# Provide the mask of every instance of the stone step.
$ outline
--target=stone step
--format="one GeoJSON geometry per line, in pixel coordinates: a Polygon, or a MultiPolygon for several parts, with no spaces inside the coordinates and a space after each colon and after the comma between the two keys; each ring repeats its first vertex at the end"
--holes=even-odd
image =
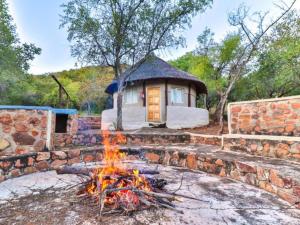
{"type": "Polygon", "coordinates": [[[253,155],[284,159],[289,160],[300,162],[300,137],[284,136],[260,135],[255,135],[233,134],[223,135],[223,145],[222,143],[224,149],[236,152],[241,152],[253,155]]]}
{"type": "MultiPolygon", "coordinates": [[[[284,200],[296,205],[300,208],[300,163],[281,159],[270,158],[250,155],[245,153],[222,150],[218,146],[204,145],[187,145],[170,144],[168,145],[142,145],[121,146],[120,149],[128,154],[128,158],[141,159],[145,159],[153,163],[159,163],[172,166],[186,167],[190,169],[202,171],[224,177],[228,177],[263,189],[276,195],[284,200]]],[[[95,152],[103,152],[103,146],[93,146],[89,147],[79,147],[71,149],[83,152],[89,152],[86,154],[97,154],[95,152]]],[[[63,151],[68,151],[68,148],[62,148],[63,151]]]]}
{"type": "Polygon", "coordinates": [[[170,146],[162,148],[150,146],[144,146],[143,150],[148,148],[146,157],[149,161],[157,163],[159,162],[167,165],[188,167],[190,169],[194,169],[221,176],[225,176],[248,184],[253,185],[275,194],[279,197],[300,208],[300,163],[287,160],[255,156],[243,153],[221,150],[220,148],[205,145],[201,146],[192,146],[182,147],[170,146]]]}
{"type": "MultiPolygon", "coordinates": [[[[243,153],[221,150],[218,146],[204,145],[169,144],[167,145],[127,145],[119,147],[121,151],[127,153],[126,160],[146,160],[151,163],[157,163],[171,166],[184,167],[188,169],[201,171],[214,174],[219,176],[231,178],[260,188],[272,193],[295,206],[300,208],[300,163],[286,160],[269,158],[251,155],[243,153]]],[[[104,146],[100,145],[98,146],[94,145],[89,147],[85,146],[76,146],[61,148],[56,148],[60,151],[44,152],[39,152],[32,155],[8,157],[0,159],[0,168],[3,172],[2,179],[7,179],[7,178],[41,170],[55,168],[62,165],[84,162],[101,161],[103,157],[104,146]]]]}

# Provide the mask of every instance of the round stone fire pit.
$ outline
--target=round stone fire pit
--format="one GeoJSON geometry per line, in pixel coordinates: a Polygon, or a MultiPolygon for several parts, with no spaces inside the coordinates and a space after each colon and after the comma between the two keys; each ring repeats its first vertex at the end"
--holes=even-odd
{"type": "MultiPolygon", "coordinates": [[[[222,178],[202,172],[188,170],[180,168],[153,164],[149,165],[142,161],[136,161],[132,162],[127,162],[129,168],[148,169],[158,169],[161,174],[152,176],[158,176],[167,180],[169,184],[165,187],[168,191],[190,196],[198,200],[182,198],[174,203],[177,209],[181,210],[185,213],[181,214],[167,209],[150,209],[136,212],[131,215],[123,215],[103,216],[100,221],[98,214],[97,207],[86,201],[82,201],[76,196],[77,190],[76,184],[84,181],[84,178],[76,175],[58,175],[55,171],[41,172],[28,175],[4,181],[0,185],[0,224],[17,224],[46,225],[58,224],[62,225],[89,224],[185,224],[295,224],[300,224],[300,211],[294,209],[283,201],[279,200],[276,196],[262,190],[249,185],[237,182],[227,178],[222,178]]],[[[88,166],[93,167],[97,163],[91,163],[87,164],[78,164],[81,166],[88,166]]]]}

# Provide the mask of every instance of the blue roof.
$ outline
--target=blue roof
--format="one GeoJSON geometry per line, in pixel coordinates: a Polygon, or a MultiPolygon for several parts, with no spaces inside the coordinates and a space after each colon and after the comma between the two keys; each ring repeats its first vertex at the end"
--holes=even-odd
{"type": "Polygon", "coordinates": [[[47,106],[30,106],[12,105],[0,105],[0,110],[3,109],[9,109],[32,110],[40,110],[51,111],[55,113],[56,114],[77,114],[77,110],[75,109],[62,109],[54,108],[47,106]]]}

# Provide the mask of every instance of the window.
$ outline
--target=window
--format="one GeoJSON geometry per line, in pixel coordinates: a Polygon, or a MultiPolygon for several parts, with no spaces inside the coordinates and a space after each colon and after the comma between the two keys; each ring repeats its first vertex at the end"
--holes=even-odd
{"type": "Polygon", "coordinates": [[[172,88],[171,91],[171,103],[183,103],[183,94],[184,96],[183,90],[184,92],[183,88],[172,88]]]}
{"type": "Polygon", "coordinates": [[[68,116],[67,114],[56,114],[56,118],[55,133],[65,133],[67,132],[67,128],[68,116]]]}
{"type": "Polygon", "coordinates": [[[138,95],[136,90],[132,88],[130,88],[126,90],[125,95],[125,104],[133,104],[138,103],[138,95]]]}

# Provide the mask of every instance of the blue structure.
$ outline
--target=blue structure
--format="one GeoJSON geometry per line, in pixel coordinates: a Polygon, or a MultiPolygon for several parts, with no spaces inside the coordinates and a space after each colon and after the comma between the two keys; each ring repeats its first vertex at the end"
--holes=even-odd
{"type": "Polygon", "coordinates": [[[64,109],[54,108],[47,106],[28,106],[10,105],[0,105],[0,110],[3,109],[8,109],[16,110],[14,109],[25,110],[40,110],[51,111],[56,114],[62,114],[69,115],[73,115],[78,113],[76,109],[64,109]]]}

